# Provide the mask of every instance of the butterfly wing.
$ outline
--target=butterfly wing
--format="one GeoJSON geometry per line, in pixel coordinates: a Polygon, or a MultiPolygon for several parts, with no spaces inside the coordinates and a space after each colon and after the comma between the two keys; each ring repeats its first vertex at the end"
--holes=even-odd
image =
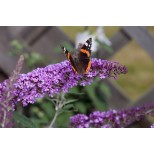
{"type": "Polygon", "coordinates": [[[70,62],[72,66],[72,69],[77,73],[78,73],[77,69],[76,65],[77,67],[76,62],[75,60],[74,62],[74,59],[71,54],[66,48],[62,46],[61,48],[62,48],[67,58],[70,62]]]}
{"type": "Polygon", "coordinates": [[[91,50],[92,42],[92,38],[89,38],[85,43],[84,45],[83,43],[83,45],[79,51],[78,57],[80,65],[81,65],[83,72],[82,70],[82,74],[87,74],[88,73],[91,66],[91,57],[90,59],[91,55],[91,50]]]}

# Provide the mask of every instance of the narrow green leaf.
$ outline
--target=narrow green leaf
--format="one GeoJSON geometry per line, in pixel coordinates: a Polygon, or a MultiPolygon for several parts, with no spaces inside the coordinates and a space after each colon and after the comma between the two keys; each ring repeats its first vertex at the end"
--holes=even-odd
{"type": "Polygon", "coordinates": [[[78,99],[75,99],[67,101],[64,103],[64,105],[78,101],[78,99]]]}
{"type": "Polygon", "coordinates": [[[42,102],[41,107],[45,113],[45,115],[46,115],[51,118],[53,116],[54,112],[54,108],[52,103],[43,103],[42,102]]]}
{"type": "Polygon", "coordinates": [[[73,92],[69,92],[66,94],[77,95],[85,95],[85,93],[77,93],[73,92]]]}
{"type": "Polygon", "coordinates": [[[104,105],[102,101],[100,100],[99,99],[95,92],[96,90],[95,85],[94,87],[86,86],[85,88],[88,95],[92,101],[96,108],[97,109],[103,109],[104,107],[104,105]]]}
{"type": "Polygon", "coordinates": [[[107,84],[103,83],[102,85],[101,83],[99,87],[101,91],[108,99],[111,95],[111,94],[109,86],[107,84]]]}
{"type": "Polygon", "coordinates": [[[66,112],[65,111],[67,112],[73,109],[74,109],[74,105],[72,104],[68,104],[66,105],[62,108],[62,112],[66,112]]]}
{"type": "Polygon", "coordinates": [[[30,119],[23,115],[15,111],[14,114],[14,119],[16,123],[20,124],[24,127],[29,128],[36,128],[36,126],[30,119]]]}
{"type": "Polygon", "coordinates": [[[75,104],[75,108],[76,107],[78,112],[82,113],[86,113],[87,109],[86,104],[85,106],[85,102],[80,102],[82,101],[78,102],[75,104]]]}

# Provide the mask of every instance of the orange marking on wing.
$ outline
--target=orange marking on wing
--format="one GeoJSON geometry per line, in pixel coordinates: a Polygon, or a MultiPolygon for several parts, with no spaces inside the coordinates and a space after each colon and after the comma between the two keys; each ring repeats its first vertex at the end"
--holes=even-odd
{"type": "Polygon", "coordinates": [[[76,72],[75,73],[79,74],[78,73],[74,67],[72,65],[72,69],[76,72]]]}
{"type": "MultiPolygon", "coordinates": [[[[71,57],[71,55],[68,51],[67,57],[71,64],[70,55],[71,57]]],[[[78,73],[74,67],[72,65],[72,69],[76,72],[74,73],[78,73]]]]}
{"type": "Polygon", "coordinates": [[[67,57],[70,61],[70,53],[68,51],[67,57]]]}
{"type": "Polygon", "coordinates": [[[90,53],[86,50],[84,49],[79,50],[83,53],[87,54],[88,57],[90,57],[90,53]]]}
{"type": "Polygon", "coordinates": [[[89,61],[88,66],[86,70],[86,73],[87,75],[91,66],[91,61],[89,61]]]}

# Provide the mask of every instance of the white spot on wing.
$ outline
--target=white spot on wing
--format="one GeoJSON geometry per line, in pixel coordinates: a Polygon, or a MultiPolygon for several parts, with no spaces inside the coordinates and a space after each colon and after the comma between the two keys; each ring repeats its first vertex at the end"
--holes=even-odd
{"type": "Polygon", "coordinates": [[[66,51],[65,46],[63,49],[65,53],[66,51]]]}

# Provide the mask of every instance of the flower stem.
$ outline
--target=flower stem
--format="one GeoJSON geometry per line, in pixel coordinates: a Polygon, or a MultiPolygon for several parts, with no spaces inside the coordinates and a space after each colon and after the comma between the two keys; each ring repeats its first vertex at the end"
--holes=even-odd
{"type": "Polygon", "coordinates": [[[4,110],[2,124],[1,122],[1,127],[4,128],[5,128],[6,116],[7,114],[5,110],[4,110]]]}
{"type": "Polygon", "coordinates": [[[55,124],[56,119],[59,114],[65,103],[65,93],[62,92],[61,94],[57,96],[57,101],[55,105],[55,113],[53,118],[49,126],[49,128],[53,128],[54,122],[55,124]]]}
{"type": "Polygon", "coordinates": [[[56,119],[59,114],[59,110],[56,110],[56,111],[52,120],[49,126],[49,128],[53,128],[54,122],[55,124],[56,119]]]}

